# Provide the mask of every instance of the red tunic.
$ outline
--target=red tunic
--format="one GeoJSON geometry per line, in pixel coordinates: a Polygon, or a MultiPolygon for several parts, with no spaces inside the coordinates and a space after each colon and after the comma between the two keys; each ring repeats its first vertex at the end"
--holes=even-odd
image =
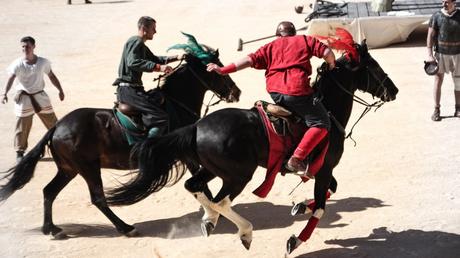
{"type": "Polygon", "coordinates": [[[288,95],[299,96],[308,95],[313,92],[310,86],[310,77],[312,70],[310,60],[313,55],[322,59],[327,46],[313,37],[302,35],[288,37],[281,37],[263,46],[253,53],[248,55],[251,59],[253,64],[252,67],[256,69],[265,69],[266,87],[269,93],[275,92],[288,95]]]}

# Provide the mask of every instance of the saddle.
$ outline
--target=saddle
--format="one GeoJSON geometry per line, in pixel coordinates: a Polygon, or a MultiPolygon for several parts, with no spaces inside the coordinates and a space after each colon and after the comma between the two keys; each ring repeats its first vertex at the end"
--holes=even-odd
{"type": "Polygon", "coordinates": [[[282,106],[266,102],[267,101],[258,100],[260,101],[256,101],[254,105],[257,107],[259,105],[263,108],[272,126],[275,133],[280,136],[286,136],[290,134],[296,134],[301,127],[306,128],[302,123],[302,118],[295,115],[290,111],[283,107],[282,106]]]}
{"type": "Polygon", "coordinates": [[[128,141],[129,145],[131,145],[137,142],[146,138],[147,134],[147,129],[143,124],[141,116],[141,112],[136,109],[128,104],[121,102],[114,102],[114,106],[113,111],[117,122],[122,129],[128,141]]]}

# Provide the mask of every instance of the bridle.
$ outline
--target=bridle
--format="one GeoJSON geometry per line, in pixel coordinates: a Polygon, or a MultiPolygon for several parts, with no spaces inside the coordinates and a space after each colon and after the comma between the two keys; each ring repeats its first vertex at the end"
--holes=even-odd
{"type": "MultiPolygon", "coordinates": [[[[203,103],[202,105],[206,107],[205,109],[204,116],[208,113],[210,107],[214,106],[218,104],[223,100],[227,100],[233,93],[233,87],[229,89],[228,97],[224,97],[221,95],[215,92],[203,78],[189,65],[182,65],[183,59],[181,59],[179,64],[174,67],[172,72],[168,74],[164,75],[160,75],[153,80],[158,81],[157,88],[160,87],[160,83],[161,79],[165,79],[175,73],[179,68],[184,67],[184,69],[188,69],[191,73],[200,83],[203,86],[208,90],[212,92],[213,94],[207,104],[203,103]],[[216,96],[220,99],[211,104],[212,99],[216,96]]],[[[195,116],[198,120],[201,116],[183,104],[172,97],[168,95],[168,99],[169,99],[175,103],[183,109],[194,116],[195,116]]]]}
{"type": "MultiPolygon", "coordinates": [[[[368,112],[374,108],[374,113],[386,102],[381,100],[381,96],[386,96],[387,92],[387,87],[384,86],[385,81],[390,77],[385,72],[385,78],[381,81],[372,70],[366,65],[365,68],[367,72],[367,84],[365,92],[369,92],[370,84],[370,77],[372,76],[379,84],[378,88],[377,88],[376,92],[378,92],[380,88],[384,87],[381,95],[377,97],[380,99],[373,103],[369,103],[363,99],[357,96],[352,92],[343,86],[337,79],[332,76],[328,76],[338,87],[348,95],[352,96],[354,102],[357,102],[365,107],[363,111],[359,117],[354,123],[349,132],[344,139],[350,138],[353,142],[356,147],[356,141],[351,137],[353,132],[354,128],[357,124],[368,112]]],[[[331,119],[339,130],[345,135],[346,133],[345,129],[335,117],[329,112],[328,112],[331,119]]]]}

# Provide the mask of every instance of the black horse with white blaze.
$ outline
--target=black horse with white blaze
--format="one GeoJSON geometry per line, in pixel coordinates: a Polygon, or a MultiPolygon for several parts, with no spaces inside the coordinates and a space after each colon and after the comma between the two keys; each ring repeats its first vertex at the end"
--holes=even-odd
{"type": "MultiPolygon", "coordinates": [[[[211,113],[194,124],[157,138],[146,140],[136,148],[140,171],[131,181],[119,188],[111,190],[108,199],[109,203],[120,204],[132,204],[159,190],[167,184],[175,173],[185,173],[185,169],[177,169],[177,163],[186,165],[193,164],[202,166],[198,172],[185,182],[185,188],[201,203],[205,212],[202,225],[203,233],[207,235],[216,226],[219,215],[223,215],[237,225],[239,237],[245,247],[249,249],[252,238],[252,224],[231,209],[232,202],[242,191],[251,179],[258,166],[267,166],[269,151],[269,144],[261,117],[256,109],[247,109],[227,108],[211,113]],[[216,177],[221,178],[223,182],[220,190],[215,197],[211,195],[206,184],[216,177]]],[[[338,164],[344,150],[344,129],[348,122],[352,110],[355,90],[359,90],[369,93],[385,102],[395,100],[398,89],[376,61],[370,55],[365,43],[354,45],[359,54],[359,63],[352,62],[343,57],[337,60],[337,68],[331,71],[324,72],[313,87],[322,92],[324,105],[334,117],[330,134],[330,145],[323,165],[316,175],[314,191],[315,202],[311,206],[313,214],[311,218],[319,219],[324,211],[328,191],[335,192],[338,185],[332,175],[333,168],[338,164]]],[[[312,226],[309,235],[314,230],[312,226]]],[[[287,251],[291,252],[296,246],[287,251]]]]}

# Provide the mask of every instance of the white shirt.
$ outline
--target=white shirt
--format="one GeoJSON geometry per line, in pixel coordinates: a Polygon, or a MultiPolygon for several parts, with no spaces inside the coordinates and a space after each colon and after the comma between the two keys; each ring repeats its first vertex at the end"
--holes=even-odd
{"type": "MultiPolygon", "coordinates": [[[[45,58],[39,57],[37,55],[37,60],[35,64],[28,64],[24,58],[19,58],[12,62],[12,64],[8,67],[7,71],[9,75],[16,75],[17,83],[15,87],[17,94],[21,91],[25,91],[29,94],[33,94],[38,92],[43,91],[45,85],[44,80],[44,74],[49,74],[51,70],[51,66],[50,61],[45,58]]],[[[26,95],[22,95],[20,99],[15,104],[15,114],[19,117],[26,117],[35,114],[30,97],[26,95]]],[[[41,108],[40,113],[53,113],[52,105],[48,96],[45,92],[42,92],[33,96],[40,106],[41,108]]]]}
{"type": "Polygon", "coordinates": [[[17,91],[23,90],[30,94],[38,92],[43,90],[45,85],[44,80],[44,74],[49,74],[51,70],[51,65],[49,61],[45,58],[39,57],[37,55],[37,60],[35,64],[27,64],[27,60],[24,58],[18,58],[9,66],[7,70],[10,75],[15,75],[18,81],[16,88],[17,91]]]}

